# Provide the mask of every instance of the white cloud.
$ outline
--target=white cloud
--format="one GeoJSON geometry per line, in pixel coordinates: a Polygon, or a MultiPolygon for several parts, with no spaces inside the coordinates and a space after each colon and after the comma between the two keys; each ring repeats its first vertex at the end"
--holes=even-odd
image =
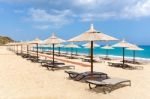
{"type": "Polygon", "coordinates": [[[34,28],[42,30],[46,30],[50,28],[50,25],[35,25],[34,28]]]}
{"type": "Polygon", "coordinates": [[[28,13],[29,15],[29,20],[31,21],[43,23],[48,23],[55,26],[61,26],[69,23],[73,20],[70,19],[71,14],[72,15],[74,14],[69,10],[61,10],[63,11],[56,10],[52,10],[48,12],[48,11],[41,9],[37,9],[31,8],[28,13]]]}
{"type": "Polygon", "coordinates": [[[101,21],[105,19],[111,18],[116,16],[116,13],[112,12],[108,12],[104,13],[87,13],[81,14],[80,19],[81,17],[82,21],[95,21],[93,20],[101,21]]]}
{"type": "MultiPolygon", "coordinates": [[[[25,4],[27,3],[31,5],[32,5],[32,10],[31,8],[28,12],[28,20],[32,21],[33,22],[48,24],[53,26],[53,25],[58,27],[67,24],[71,23],[73,21],[89,21],[93,20],[99,21],[109,19],[126,19],[130,18],[134,19],[135,17],[138,18],[149,17],[150,15],[150,0],[0,0],[0,2],[19,3],[25,4]]],[[[17,10],[19,11],[16,10],[15,13],[21,13],[21,9],[17,10]]]]}
{"type": "Polygon", "coordinates": [[[123,16],[123,17],[127,18],[142,17],[150,16],[150,0],[143,0],[138,2],[134,5],[125,7],[125,9],[124,9],[122,14],[123,16]]]}
{"type": "Polygon", "coordinates": [[[36,3],[37,2],[38,3],[44,1],[45,2],[49,0],[0,0],[0,2],[11,3],[29,3],[33,2],[36,3]]]}
{"type": "Polygon", "coordinates": [[[115,1],[117,0],[73,0],[73,4],[76,6],[80,6],[80,7],[88,10],[89,9],[95,9],[95,11],[97,7],[98,9],[101,8],[101,7],[106,5],[111,4],[115,1]]]}

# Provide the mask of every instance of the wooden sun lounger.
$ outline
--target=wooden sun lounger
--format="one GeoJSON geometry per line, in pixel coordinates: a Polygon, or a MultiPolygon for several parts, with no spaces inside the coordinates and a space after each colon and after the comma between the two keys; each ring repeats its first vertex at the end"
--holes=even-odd
{"type": "MultiPolygon", "coordinates": [[[[82,61],[85,62],[91,62],[91,59],[88,57],[81,57],[82,61]]],[[[95,59],[93,59],[93,62],[97,62],[97,60],[95,59]]]]}
{"type": "Polygon", "coordinates": [[[130,66],[128,64],[124,64],[124,65],[123,67],[123,63],[118,63],[108,62],[108,65],[114,67],[126,68],[130,66]]]}
{"type": "Polygon", "coordinates": [[[118,63],[108,62],[108,65],[114,67],[122,67],[122,63],[118,63]]]}
{"type": "MultiPolygon", "coordinates": [[[[143,63],[137,62],[139,61],[128,60],[124,60],[125,63],[128,63],[141,65],[143,63]]],[[[121,62],[122,62],[122,61],[121,60],[121,62]]]]}
{"type": "Polygon", "coordinates": [[[37,59],[37,56],[32,56],[30,55],[27,59],[27,60],[31,60],[32,62],[33,59],[37,59]]]}
{"type": "Polygon", "coordinates": [[[31,55],[27,54],[24,54],[24,52],[21,56],[24,58],[27,58],[31,55]]]}
{"type": "Polygon", "coordinates": [[[58,70],[63,69],[75,69],[75,66],[71,65],[60,64],[56,64],[52,65],[54,64],[51,64],[47,65],[47,67],[48,71],[50,67],[52,71],[56,70],[60,69],[58,70]]]}
{"type": "Polygon", "coordinates": [[[87,83],[89,83],[89,88],[92,89],[91,85],[95,85],[95,88],[100,87],[102,87],[103,92],[106,93],[106,91],[111,92],[114,88],[115,87],[120,84],[127,83],[129,84],[125,84],[131,86],[131,81],[129,80],[124,79],[120,78],[109,78],[101,81],[95,80],[86,80],[87,83]]]}
{"type": "MultiPolygon", "coordinates": [[[[39,59],[38,62],[41,63],[42,66],[46,64],[47,63],[51,63],[52,61],[53,60],[49,60],[39,59]]],[[[56,62],[56,61],[55,60],[55,62],[56,62]]]]}
{"type": "Polygon", "coordinates": [[[85,78],[91,77],[95,78],[93,77],[99,77],[103,79],[104,79],[108,78],[107,74],[102,72],[96,72],[94,71],[91,75],[91,71],[83,72],[81,73],[73,71],[66,71],[64,72],[70,75],[68,76],[74,80],[79,81],[85,78]]]}
{"type": "Polygon", "coordinates": [[[73,56],[69,55],[67,55],[64,57],[71,59],[78,59],[78,56],[72,55],[73,56]]]}
{"type": "Polygon", "coordinates": [[[143,70],[143,67],[141,66],[131,66],[127,64],[122,65],[124,64],[122,63],[116,63],[108,62],[108,65],[113,67],[117,67],[125,69],[134,70],[134,69],[143,70]]]}
{"type": "Polygon", "coordinates": [[[107,57],[100,57],[100,59],[105,60],[109,60],[110,62],[111,58],[107,57]]]}

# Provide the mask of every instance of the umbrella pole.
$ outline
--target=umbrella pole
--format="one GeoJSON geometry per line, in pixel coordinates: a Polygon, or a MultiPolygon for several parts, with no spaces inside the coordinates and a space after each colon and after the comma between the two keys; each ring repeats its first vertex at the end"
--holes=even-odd
{"type": "Polygon", "coordinates": [[[77,51],[78,51],[76,47],[76,54],[77,56],[77,51]]]}
{"type": "Polygon", "coordinates": [[[53,66],[54,64],[54,43],[53,45],[53,66]]]}
{"type": "Polygon", "coordinates": [[[106,58],[108,58],[108,49],[106,49],[106,58]]]}
{"type": "Polygon", "coordinates": [[[14,44],[14,50],[12,51],[16,52],[16,46],[14,44]]]}
{"type": "Polygon", "coordinates": [[[21,55],[22,53],[22,43],[21,45],[21,55]]]}
{"type": "Polygon", "coordinates": [[[124,66],[124,58],[125,48],[123,46],[123,68],[124,66]]]}
{"type": "Polygon", "coordinates": [[[36,44],[37,46],[37,61],[38,59],[38,43],[36,44]]]}
{"type": "Polygon", "coordinates": [[[66,47],[66,54],[68,54],[68,49],[66,47]]]}
{"type": "Polygon", "coordinates": [[[72,59],[73,48],[71,46],[71,57],[72,59]]]}
{"type": "Polygon", "coordinates": [[[15,52],[15,44],[13,47],[13,52],[15,52]]]}
{"type": "Polygon", "coordinates": [[[91,55],[91,50],[89,48],[89,52],[88,57],[92,56],[91,55]]]}
{"type": "Polygon", "coordinates": [[[17,55],[18,53],[18,44],[17,46],[17,55]]]}
{"type": "Polygon", "coordinates": [[[91,54],[90,52],[91,56],[90,59],[91,57],[91,74],[93,74],[93,41],[91,41],[91,54]]]}
{"type": "Polygon", "coordinates": [[[135,63],[135,49],[133,52],[133,63],[135,63]]]}
{"type": "Polygon", "coordinates": [[[58,47],[59,51],[59,57],[60,55],[60,47],[58,47]]]}
{"type": "Polygon", "coordinates": [[[27,54],[29,53],[28,50],[29,52],[28,44],[27,46],[27,54]]]}
{"type": "Polygon", "coordinates": [[[15,46],[12,46],[12,51],[15,52],[15,46]]]}

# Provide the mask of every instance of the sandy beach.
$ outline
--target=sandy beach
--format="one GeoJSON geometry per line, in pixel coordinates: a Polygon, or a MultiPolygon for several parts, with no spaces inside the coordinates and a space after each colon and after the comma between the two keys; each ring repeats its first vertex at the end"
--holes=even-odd
{"type": "MultiPolygon", "coordinates": [[[[129,70],[118,68],[113,67],[109,67],[107,62],[98,63],[94,63],[94,71],[98,71],[106,73],[111,77],[115,77],[127,79],[131,80],[132,85],[120,88],[113,91],[111,93],[105,94],[99,89],[94,89],[90,90],[87,83],[84,83],[68,79],[68,75],[62,70],[50,71],[43,67],[38,63],[32,63],[32,62],[22,58],[21,56],[17,56],[16,54],[12,52],[7,50],[6,47],[1,46],[0,49],[0,76],[1,74],[0,81],[0,99],[101,99],[134,99],[149,99],[150,97],[149,90],[150,92],[150,85],[149,87],[150,81],[150,63],[145,64],[139,66],[143,66],[145,68],[142,70],[129,70]]],[[[83,72],[85,71],[89,71],[91,67],[86,67],[75,64],[67,63],[64,64],[70,65],[74,65],[75,67],[75,71],[83,72]]],[[[80,60],[75,59],[71,61],[81,62],[81,60],[80,60]]],[[[62,57],[61,57],[61,59],[67,59],[62,57]]],[[[90,63],[84,63],[88,65],[90,63]]]]}

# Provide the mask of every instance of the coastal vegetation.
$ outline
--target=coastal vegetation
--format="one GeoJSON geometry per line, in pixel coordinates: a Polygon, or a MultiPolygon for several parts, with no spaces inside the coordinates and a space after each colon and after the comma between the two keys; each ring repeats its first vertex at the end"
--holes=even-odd
{"type": "Polygon", "coordinates": [[[0,36],[0,45],[2,45],[6,44],[10,42],[11,42],[15,41],[11,38],[6,36],[0,36]]]}

